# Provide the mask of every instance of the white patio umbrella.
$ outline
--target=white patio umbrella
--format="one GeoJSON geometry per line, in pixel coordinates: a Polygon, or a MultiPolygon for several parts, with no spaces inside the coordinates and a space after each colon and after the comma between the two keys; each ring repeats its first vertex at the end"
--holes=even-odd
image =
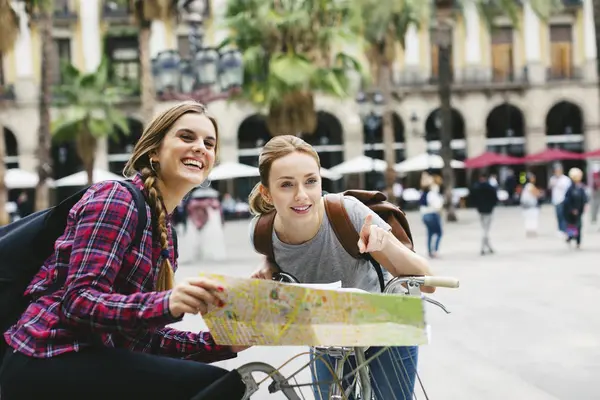
{"type": "MultiPolygon", "coordinates": [[[[442,157],[438,155],[425,153],[408,159],[395,165],[394,168],[396,172],[406,172],[423,171],[429,169],[429,168],[438,169],[442,168],[444,164],[442,157]]],[[[464,168],[464,162],[456,160],[451,160],[451,164],[452,168],[464,168]]]]}
{"type": "MultiPolygon", "coordinates": [[[[86,171],[81,171],[76,173],[62,178],[55,181],[53,185],[57,187],[76,186],[84,186],[88,184],[87,179],[87,175],[86,171]]],[[[126,179],[122,176],[117,175],[108,171],[97,168],[93,169],[93,183],[96,183],[108,180],[123,180],[126,179]]]]}
{"type": "Polygon", "coordinates": [[[37,174],[31,172],[16,168],[12,169],[8,169],[5,174],[5,184],[8,189],[19,189],[32,188],[36,187],[39,179],[37,174]]]}
{"type": "Polygon", "coordinates": [[[220,164],[213,168],[211,172],[209,177],[211,181],[224,180],[236,178],[249,177],[259,176],[259,172],[258,168],[244,164],[233,162],[225,162],[220,164]]]}
{"type": "Polygon", "coordinates": [[[332,172],[330,169],[322,168],[320,170],[321,177],[326,179],[333,180],[338,180],[342,178],[342,175],[337,173],[332,172]]]}
{"type": "Polygon", "coordinates": [[[369,172],[373,170],[378,172],[382,172],[386,170],[388,164],[384,161],[379,159],[374,159],[363,155],[349,160],[341,163],[330,169],[330,171],[334,173],[343,175],[348,174],[362,173],[369,172]]]}

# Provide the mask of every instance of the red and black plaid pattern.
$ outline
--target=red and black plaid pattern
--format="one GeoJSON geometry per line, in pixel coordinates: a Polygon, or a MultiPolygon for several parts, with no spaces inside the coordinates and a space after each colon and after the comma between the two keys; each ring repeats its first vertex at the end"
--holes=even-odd
{"type": "MultiPolygon", "coordinates": [[[[92,186],[70,212],[64,234],[56,240],[54,253],[45,263],[26,290],[35,300],[26,310],[18,322],[4,334],[5,340],[15,350],[30,356],[44,358],[74,351],[101,342],[104,346],[126,348],[132,350],[208,362],[212,362],[234,357],[229,347],[216,345],[209,332],[196,333],[179,331],[165,326],[178,321],[170,315],[168,304],[170,291],[155,292],[160,249],[158,242],[152,240],[150,207],[146,206],[148,223],[139,245],[131,247],[138,219],[135,203],[130,192],[117,182],[104,182],[92,186]],[[53,283],[64,282],[63,288],[51,294],[43,295],[53,283]]],[[[170,255],[174,254],[169,220],[170,255]]],[[[142,189],[143,183],[137,175],[133,180],[142,189]]],[[[171,257],[172,264],[176,269],[177,263],[171,257]]]]}

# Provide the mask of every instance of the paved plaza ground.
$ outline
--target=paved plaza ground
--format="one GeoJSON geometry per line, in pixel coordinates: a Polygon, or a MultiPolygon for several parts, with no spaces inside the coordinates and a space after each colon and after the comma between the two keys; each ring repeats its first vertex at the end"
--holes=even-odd
{"type": "MultiPolygon", "coordinates": [[[[477,214],[471,210],[460,210],[458,223],[445,224],[440,258],[432,261],[431,266],[435,273],[460,278],[461,286],[459,290],[441,289],[434,296],[451,310],[452,314],[446,315],[436,308],[429,307],[428,314],[432,329],[432,343],[421,347],[419,370],[430,400],[462,399],[589,400],[600,398],[600,236],[599,226],[585,226],[582,250],[570,249],[556,234],[556,225],[552,207],[543,207],[538,238],[525,238],[519,208],[497,208],[492,227],[492,242],[497,254],[483,257],[479,255],[480,228],[477,214]]],[[[247,237],[248,221],[238,221],[225,224],[229,260],[222,262],[203,262],[193,265],[181,265],[178,279],[204,271],[246,277],[254,268],[259,259],[251,247],[247,237]]],[[[219,363],[230,369],[250,361],[264,361],[278,366],[305,348],[297,347],[256,347],[243,352],[238,359],[219,363]]],[[[408,213],[418,250],[422,254],[425,248],[425,234],[418,213],[408,213]]],[[[200,317],[187,317],[177,327],[198,331],[204,325],[200,317]]],[[[269,395],[264,389],[256,399],[282,399],[281,395],[269,395]]],[[[292,365],[301,365],[305,358],[295,361],[292,365]]],[[[305,374],[298,379],[306,382],[309,376],[305,374]]]]}

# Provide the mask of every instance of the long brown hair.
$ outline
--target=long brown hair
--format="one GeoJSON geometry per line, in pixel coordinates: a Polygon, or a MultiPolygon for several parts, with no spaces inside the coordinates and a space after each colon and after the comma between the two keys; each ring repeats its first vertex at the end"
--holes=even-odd
{"type": "MultiPolygon", "coordinates": [[[[150,157],[153,153],[158,151],[165,136],[179,118],[190,113],[205,115],[213,124],[218,140],[218,126],[216,120],[207,114],[206,108],[203,104],[193,101],[185,101],[174,106],[157,115],[146,127],[141,137],[134,147],[132,155],[124,169],[124,174],[128,178],[140,172],[144,185],[144,190],[153,214],[156,219],[154,227],[159,234],[160,245],[162,250],[168,250],[168,233],[166,221],[167,213],[163,206],[163,199],[158,184],[159,178],[157,173],[160,169],[160,165],[155,162],[151,165],[150,157]]],[[[159,269],[157,284],[157,291],[170,290],[174,284],[174,274],[172,266],[168,257],[164,257],[159,269]]],[[[215,145],[215,154],[217,151],[217,145],[215,145]]]]}
{"type": "Polygon", "coordinates": [[[259,156],[259,164],[260,182],[255,185],[249,197],[249,204],[252,213],[256,215],[266,214],[274,210],[274,206],[265,201],[260,192],[261,185],[268,189],[269,185],[269,179],[272,163],[276,160],[287,155],[296,152],[300,152],[313,156],[320,170],[320,160],[318,155],[314,148],[303,140],[293,135],[283,135],[272,138],[264,147],[259,156]]]}

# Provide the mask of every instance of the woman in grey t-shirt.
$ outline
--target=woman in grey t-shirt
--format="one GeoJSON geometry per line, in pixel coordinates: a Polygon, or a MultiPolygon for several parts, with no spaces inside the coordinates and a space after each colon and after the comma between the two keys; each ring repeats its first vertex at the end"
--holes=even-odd
{"type": "MultiPolygon", "coordinates": [[[[302,283],[327,283],[341,281],[343,287],[361,289],[372,292],[380,291],[377,273],[367,260],[353,258],[343,248],[332,229],[325,210],[322,194],[319,157],[315,150],[301,139],[294,136],[277,136],[266,144],[259,157],[259,167],[261,182],[254,188],[249,201],[254,214],[259,215],[277,211],[272,238],[275,261],[282,270],[292,274],[302,283]]],[[[360,233],[359,250],[363,253],[368,252],[385,269],[384,276],[386,280],[398,275],[430,275],[426,260],[401,244],[390,231],[390,226],[361,202],[351,197],[345,197],[344,204],[354,227],[360,233]]],[[[418,347],[395,347],[380,355],[377,361],[370,366],[374,384],[377,399],[411,399],[414,387],[418,347]]],[[[331,372],[323,360],[316,362],[313,374],[321,381],[332,381],[331,372]]],[[[256,278],[271,279],[273,271],[267,263],[252,275],[256,278]]],[[[315,390],[315,397],[327,399],[329,387],[326,383],[315,390]]],[[[370,347],[367,357],[381,349],[376,347],[370,347]]],[[[250,231],[251,237],[257,220],[253,220],[250,231]]]]}

